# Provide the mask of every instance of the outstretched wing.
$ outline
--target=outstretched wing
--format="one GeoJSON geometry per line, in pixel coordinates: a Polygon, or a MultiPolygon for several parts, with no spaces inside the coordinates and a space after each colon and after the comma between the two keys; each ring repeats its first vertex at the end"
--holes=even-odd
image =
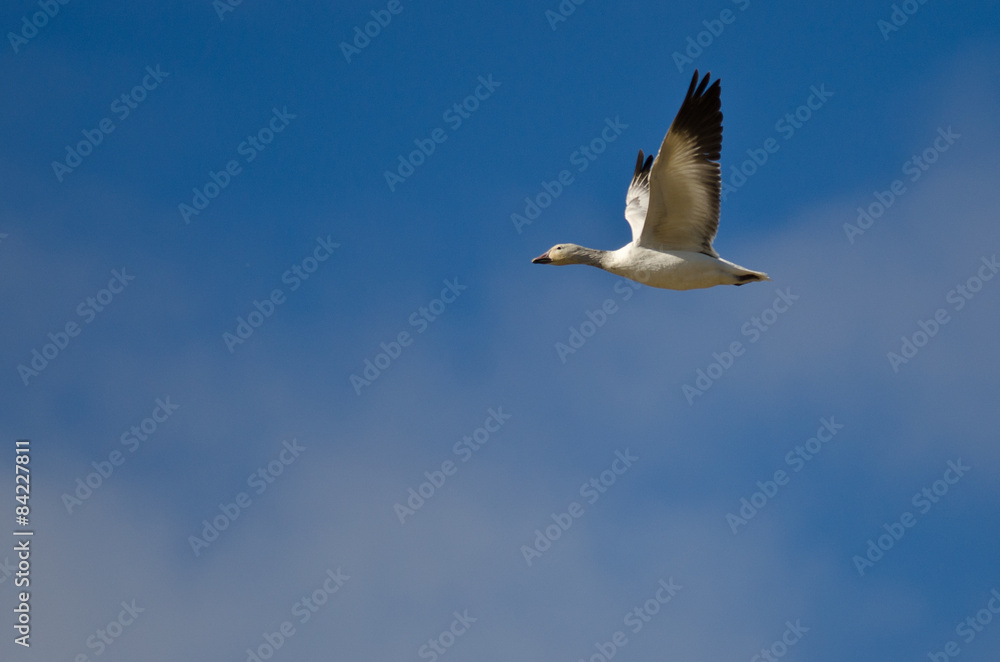
{"type": "MultiPolygon", "coordinates": [[[[722,140],[722,118],[719,80],[708,86],[710,72],[699,83],[696,69],[683,103],[665,137],[648,175],[644,200],[648,200],[645,217],[636,244],[654,249],[699,252],[718,258],[711,244],[718,230],[721,184],[719,160],[722,140]]],[[[635,236],[636,224],[629,218],[635,236]]]]}
{"type": "Polygon", "coordinates": [[[633,178],[627,192],[626,201],[625,217],[632,230],[633,242],[638,244],[647,214],[650,187],[649,182],[650,167],[653,161],[652,154],[644,160],[643,150],[639,150],[638,156],[633,178]]]}

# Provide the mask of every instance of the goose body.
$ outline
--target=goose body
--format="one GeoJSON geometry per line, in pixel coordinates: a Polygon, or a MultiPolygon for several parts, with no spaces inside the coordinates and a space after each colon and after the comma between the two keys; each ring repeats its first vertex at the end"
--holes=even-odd
{"type": "Polygon", "coordinates": [[[719,257],[711,245],[718,228],[721,182],[719,162],[722,133],[722,118],[719,79],[708,87],[709,73],[699,82],[696,70],[686,97],[663,141],[656,159],[639,152],[632,181],[627,192],[625,216],[632,229],[633,241],[618,250],[608,251],[587,248],[573,244],[558,244],[531,262],[542,264],[587,264],[653,287],[683,290],[770,280],[766,274],[747,269],[719,257]]]}

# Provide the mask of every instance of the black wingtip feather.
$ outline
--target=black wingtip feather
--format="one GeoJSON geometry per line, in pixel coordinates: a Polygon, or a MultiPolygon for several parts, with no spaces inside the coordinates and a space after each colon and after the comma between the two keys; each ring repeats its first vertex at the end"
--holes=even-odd
{"type": "Polygon", "coordinates": [[[648,180],[649,175],[654,159],[654,155],[645,156],[641,148],[638,153],[637,160],[633,176],[633,182],[643,182],[644,180],[648,180]]]}
{"type": "Polygon", "coordinates": [[[721,83],[718,78],[709,86],[710,72],[699,80],[699,71],[695,70],[686,96],[667,134],[675,132],[692,140],[697,153],[706,160],[709,167],[705,170],[703,184],[709,192],[709,202],[715,225],[705,240],[702,252],[713,257],[717,256],[711,246],[711,241],[717,227],[721,188],[719,159],[721,155],[722,132],[721,91],[721,83]]]}
{"type": "Polygon", "coordinates": [[[698,136],[699,148],[708,159],[718,161],[721,154],[722,122],[721,101],[721,80],[717,79],[709,86],[711,73],[706,73],[699,83],[699,72],[695,70],[688,92],[672,125],[672,129],[689,135],[698,136]]]}
{"type": "MultiPolygon", "coordinates": [[[[706,72],[699,85],[699,73],[698,69],[695,69],[693,75],[686,97],[687,98],[693,96],[700,96],[704,93],[711,76],[711,72],[706,72]]],[[[713,85],[713,86],[720,85],[721,79],[717,79],[713,85]]]]}

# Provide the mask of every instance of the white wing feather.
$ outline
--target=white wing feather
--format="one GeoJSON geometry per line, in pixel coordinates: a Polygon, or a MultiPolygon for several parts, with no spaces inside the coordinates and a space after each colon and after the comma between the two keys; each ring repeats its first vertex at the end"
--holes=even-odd
{"type": "Polygon", "coordinates": [[[685,99],[662,143],[656,160],[643,162],[641,153],[627,196],[626,218],[632,228],[634,244],[654,249],[697,252],[718,257],[711,244],[718,229],[721,182],[719,163],[722,134],[722,118],[719,80],[708,86],[709,74],[698,85],[698,74],[696,70],[685,99]]]}

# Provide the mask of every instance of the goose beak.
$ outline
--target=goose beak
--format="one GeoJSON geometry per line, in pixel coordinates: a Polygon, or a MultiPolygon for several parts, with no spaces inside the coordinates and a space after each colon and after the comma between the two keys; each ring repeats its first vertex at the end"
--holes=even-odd
{"type": "Polygon", "coordinates": [[[540,264],[549,264],[553,261],[549,258],[548,251],[533,259],[531,263],[540,264]]]}

